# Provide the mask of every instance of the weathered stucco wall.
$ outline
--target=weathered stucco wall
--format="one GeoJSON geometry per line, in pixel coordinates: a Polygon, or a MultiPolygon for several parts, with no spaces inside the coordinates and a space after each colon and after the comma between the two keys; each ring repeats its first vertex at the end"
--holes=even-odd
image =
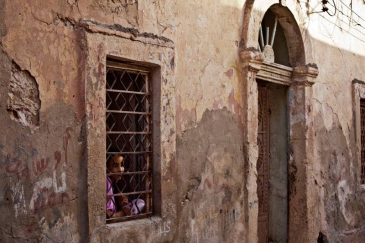
{"type": "Polygon", "coordinates": [[[83,156],[85,148],[85,140],[82,123],[84,114],[82,71],[77,64],[82,58],[81,44],[77,29],[66,21],[60,21],[55,14],[63,9],[53,12],[54,23],[46,23],[41,14],[50,14],[50,6],[45,3],[37,6],[28,2],[18,2],[0,1],[1,49],[1,110],[0,121],[3,132],[1,138],[1,191],[0,208],[2,219],[0,237],[2,242],[19,242],[26,241],[35,242],[62,239],[66,241],[78,241],[85,231],[83,226],[86,216],[77,208],[83,208],[86,199],[84,189],[86,173],[83,156]]]}
{"type": "MultiPolygon", "coordinates": [[[[361,27],[348,25],[345,17],[314,13],[315,2],[252,0],[152,1],[132,0],[0,1],[0,123],[3,130],[0,140],[0,213],[3,219],[0,225],[0,242],[51,242],[55,241],[76,242],[92,241],[97,242],[127,241],[152,242],[256,242],[256,230],[257,206],[255,162],[250,160],[257,151],[256,138],[251,136],[256,128],[246,128],[247,122],[256,122],[249,104],[256,105],[257,89],[248,90],[246,84],[255,81],[246,79],[239,50],[257,50],[258,25],[267,9],[273,4],[281,2],[293,16],[299,28],[304,50],[296,49],[290,63],[315,63],[319,69],[307,110],[313,118],[309,124],[313,130],[313,163],[292,167],[289,177],[291,193],[306,193],[302,210],[311,212],[307,220],[299,217],[296,221],[309,220],[311,239],[332,242],[360,242],[365,239],[365,189],[360,184],[359,140],[356,120],[359,95],[352,80],[365,81],[365,71],[362,66],[365,60],[364,31],[361,27]],[[160,96],[153,101],[160,107],[158,137],[157,185],[161,196],[161,207],[158,214],[149,220],[103,225],[103,174],[97,173],[104,167],[103,101],[102,81],[105,75],[105,59],[108,55],[156,65],[160,79],[160,96]],[[297,188],[296,168],[305,168],[309,175],[306,189],[297,188]],[[245,33],[244,29],[255,30],[245,33]]],[[[365,6],[361,0],[352,1],[358,14],[365,12],[365,6]]],[[[293,38],[290,43],[293,47],[299,39],[293,38]]],[[[299,103],[304,97],[296,97],[299,103]]],[[[295,127],[296,121],[288,121],[295,127]]]]}
{"type": "MultiPolygon", "coordinates": [[[[360,182],[360,154],[358,144],[359,136],[356,132],[356,117],[360,113],[354,102],[359,102],[360,97],[355,95],[353,81],[354,79],[364,80],[365,70],[361,65],[365,57],[364,39],[363,28],[357,29],[348,24],[349,19],[345,19],[340,14],[336,20],[328,15],[313,15],[310,21],[306,21],[309,30],[306,35],[312,37],[311,43],[305,42],[308,58],[307,62],[317,63],[320,71],[317,82],[313,87],[313,101],[315,136],[315,154],[313,170],[313,178],[314,182],[312,192],[317,200],[313,204],[321,219],[318,223],[325,238],[330,242],[362,242],[365,238],[365,220],[364,216],[365,192],[360,182]]],[[[354,5],[353,10],[361,15],[365,10],[365,6],[362,1],[352,1],[354,5]]]]}

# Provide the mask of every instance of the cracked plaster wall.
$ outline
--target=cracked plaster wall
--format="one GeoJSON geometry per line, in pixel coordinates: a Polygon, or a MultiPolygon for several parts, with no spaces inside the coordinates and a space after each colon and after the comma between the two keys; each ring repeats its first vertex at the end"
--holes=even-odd
{"type": "MultiPolygon", "coordinates": [[[[164,239],[186,241],[239,242],[246,237],[245,226],[246,204],[253,203],[245,201],[244,187],[245,177],[242,130],[242,86],[240,78],[240,67],[237,55],[242,25],[244,0],[186,1],[97,0],[39,1],[0,1],[0,95],[1,107],[0,123],[4,130],[0,140],[1,159],[0,164],[1,180],[0,212],[8,221],[1,223],[0,238],[6,242],[33,241],[56,241],[60,239],[70,242],[76,242],[87,236],[86,224],[87,216],[83,210],[86,203],[85,133],[84,124],[85,107],[84,68],[81,64],[85,58],[83,35],[84,26],[79,23],[80,18],[89,19],[107,25],[118,25],[170,39],[175,44],[176,118],[177,152],[176,156],[178,191],[168,204],[178,205],[178,220],[159,223],[151,236],[138,235],[138,227],[127,237],[131,239],[135,237],[145,241],[164,239]],[[6,110],[7,99],[11,86],[13,62],[32,76],[37,84],[41,106],[39,110],[39,126],[34,130],[12,121],[6,110]]],[[[351,90],[351,79],[365,80],[365,74],[361,65],[365,61],[363,44],[335,26],[327,33],[323,19],[317,15],[306,16],[307,5],[287,0],[282,2],[288,6],[296,18],[301,29],[308,63],[316,63],[321,71],[313,88],[313,99],[315,138],[313,174],[313,186],[310,191],[319,201],[316,207],[320,221],[318,228],[330,242],[355,242],[365,238],[363,213],[365,205],[364,191],[358,184],[358,167],[351,90]],[[352,43],[349,48],[345,43],[352,43]]],[[[263,13],[272,2],[256,0],[261,3],[263,13]]],[[[105,241],[118,237],[116,232],[105,241]]],[[[365,10],[363,5],[357,5],[360,12],[365,10]]]]}
{"type": "Polygon", "coordinates": [[[177,138],[177,157],[180,161],[179,168],[179,177],[178,181],[180,186],[178,196],[180,205],[180,209],[178,215],[179,224],[178,238],[185,242],[193,242],[197,241],[210,242],[238,242],[244,238],[245,234],[243,225],[244,219],[244,214],[243,207],[245,203],[244,186],[243,182],[245,178],[243,161],[244,159],[243,155],[242,132],[239,121],[239,116],[235,115],[226,108],[215,111],[207,111],[203,114],[201,122],[194,128],[185,132],[182,136],[177,138]],[[215,131],[214,135],[209,131],[215,131]]]}
{"type": "MultiPolygon", "coordinates": [[[[314,146],[315,155],[313,169],[313,178],[314,182],[311,193],[318,195],[319,203],[314,203],[321,220],[320,225],[321,231],[326,237],[329,242],[362,242],[365,238],[365,220],[364,216],[365,198],[364,188],[360,186],[360,166],[358,146],[356,140],[356,116],[359,112],[352,101],[359,98],[353,96],[352,80],[357,79],[365,80],[365,73],[363,67],[359,66],[365,59],[364,43],[355,38],[357,30],[348,26],[343,22],[339,21],[334,24],[319,16],[314,16],[312,22],[307,22],[309,33],[315,36],[305,50],[311,53],[307,62],[318,63],[320,72],[317,82],[313,87],[313,102],[315,135],[314,146]]],[[[365,10],[364,3],[357,3],[356,12],[365,10]]]]}

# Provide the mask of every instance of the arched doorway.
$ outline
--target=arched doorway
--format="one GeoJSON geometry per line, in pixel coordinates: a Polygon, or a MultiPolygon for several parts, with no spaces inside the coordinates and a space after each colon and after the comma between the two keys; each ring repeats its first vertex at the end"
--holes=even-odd
{"type": "Polygon", "coordinates": [[[311,212],[309,187],[310,169],[313,157],[313,128],[311,102],[312,86],[318,74],[316,65],[305,65],[304,47],[300,30],[293,15],[288,8],[278,4],[267,6],[265,16],[259,13],[263,11],[255,11],[255,6],[262,9],[258,1],[246,3],[240,51],[242,79],[244,93],[245,143],[247,174],[247,201],[250,206],[247,210],[246,222],[247,232],[247,242],[268,242],[272,240],[276,242],[312,242],[312,238],[318,235],[315,229],[315,224],[308,219],[311,212]],[[274,39],[276,34],[280,41],[274,39]]]}
{"type": "Polygon", "coordinates": [[[259,153],[256,167],[257,171],[258,218],[258,243],[275,242],[287,242],[288,214],[288,153],[289,149],[288,144],[288,107],[287,100],[288,88],[290,84],[282,80],[272,80],[264,74],[269,74],[272,76],[275,71],[280,72],[286,71],[289,78],[291,72],[288,48],[288,44],[284,33],[283,28],[278,20],[278,16],[270,8],[266,12],[261,22],[258,41],[260,50],[264,55],[264,65],[271,68],[271,71],[264,73],[259,71],[256,79],[258,87],[258,132],[257,141],[259,153]]]}

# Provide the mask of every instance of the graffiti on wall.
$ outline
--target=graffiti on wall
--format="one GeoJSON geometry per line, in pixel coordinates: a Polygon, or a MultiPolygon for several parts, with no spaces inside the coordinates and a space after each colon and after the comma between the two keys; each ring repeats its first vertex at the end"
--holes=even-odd
{"type": "Polygon", "coordinates": [[[65,169],[68,163],[68,150],[72,136],[73,128],[67,127],[61,137],[61,144],[58,149],[45,156],[39,154],[38,149],[33,147],[29,138],[23,135],[15,139],[13,147],[11,152],[4,152],[4,146],[0,144],[0,166],[2,173],[2,177],[7,181],[3,191],[3,198],[0,198],[0,207],[9,206],[14,209],[16,218],[22,215],[31,214],[41,219],[46,210],[51,209],[54,217],[49,219],[49,226],[53,227],[61,217],[61,212],[54,206],[69,203],[72,199],[67,191],[66,174],[65,169]]]}
{"type": "Polygon", "coordinates": [[[159,228],[158,234],[159,233],[161,235],[165,235],[170,232],[171,228],[171,221],[169,220],[165,221],[163,221],[160,223],[158,228],[159,228]]]}
{"type": "Polygon", "coordinates": [[[203,222],[199,222],[199,223],[194,220],[192,220],[190,224],[190,228],[192,233],[192,242],[198,242],[215,241],[220,239],[224,233],[227,233],[230,227],[236,224],[237,220],[239,216],[239,211],[234,208],[216,210],[216,209],[212,208],[205,212],[204,213],[205,217],[203,222]]]}

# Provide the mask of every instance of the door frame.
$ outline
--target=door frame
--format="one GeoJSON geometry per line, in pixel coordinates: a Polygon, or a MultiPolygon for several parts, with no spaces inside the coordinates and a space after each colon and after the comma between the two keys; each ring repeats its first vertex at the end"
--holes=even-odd
{"type": "Polygon", "coordinates": [[[289,86],[288,105],[289,123],[288,130],[289,137],[288,184],[289,190],[288,197],[289,201],[288,206],[288,242],[310,242],[313,235],[316,235],[316,230],[315,223],[310,220],[310,215],[314,214],[315,206],[315,201],[309,192],[311,188],[315,187],[313,180],[310,180],[312,169],[314,152],[313,143],[314,134],[313,127],[312,89],[315,79],[318,75],[318,69],[316,65],[310,65],[298,66],[293,68],[273,63],[268,63],[264,62],[264,57],[262,53],[256,50],[242,50],[240,54],[243,91],[243,109],[244,131],[245,165],[247,169],[246,182],[246,193],[247,197],[246,218],[247,242],[253,242],[257,240],[258,207],[257,188],[257,171],[256,166],[258,155],[257,137],[258,129],[258,106],[257,102],[258,96],[258,88],[256,79],[261,79],[270,82],[277,83],[289,86]]]}

